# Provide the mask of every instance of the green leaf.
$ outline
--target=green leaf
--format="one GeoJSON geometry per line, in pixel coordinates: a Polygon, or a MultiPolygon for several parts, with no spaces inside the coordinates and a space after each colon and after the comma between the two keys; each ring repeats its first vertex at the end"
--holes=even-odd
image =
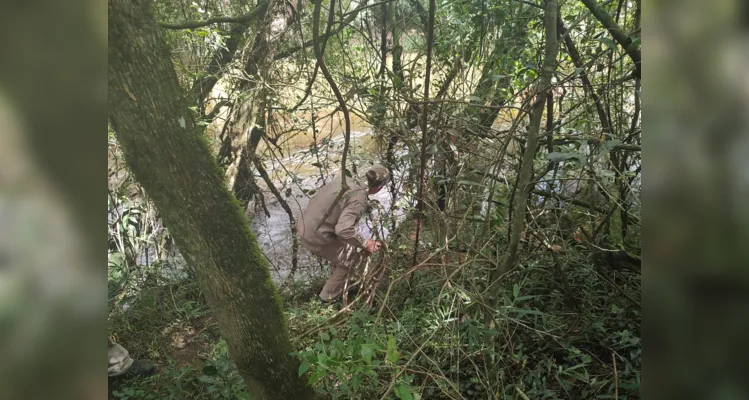
{"type": "Polygon", "coordinates": [[[513,286],[513,297],[516,298],[518,297],[519,291],[519,286],[516,282],[513,286]]]}
{"type": "Polygon", "coordinates": [[[303,358],[305,360],[310,363],[316,363],[317,361],[317,356],[314,352],[308,351],[309,352],[300,353],[300,354],[303,358]]]}
{"type": "Polygon", "coordinates": [[[387,350],[386,354],[387,360],[391,363],[395,364],[398,360],[400,358],[397,350],[397,346],[394,338],[392,334],[389,334],[387,342],[387,350]]]}
{"type": "Polygon", "coordinates": [[[550,161],[555,162],[561,162],[569,160],[574,159],[583,164],[585,163],[585,158],[582,154],[575,152],[552,152],[548,153],[546,158],[550,161]]]}
{"type": "Polygon", "coordinates": [[[615,140],[607,140],[605,141],[605,145],[606,149],[610,150],[617,146],[617,145],[621,144],[621,141],[617,139],[613,139],[615,140]]]}
{"type": "Polygon", "coordinates": [[[212,365],[205,365],[202,370],[203,375],[209,376],[213,376],[217,375],[218,372],[216,367],[212,365]]]}
{"type": "Polygon", "coordinates": [[[414,400],[412,395],[408,386],[404,384],[401,384],[394,390],[399,399],[404,400],[414,400]]]}
{"type": "Polygon", "coordinates": [[[534,310],[515,308],[511,308],[510,310],[518,314],[529,314],[542,316],[546,316],[548,314],[538,311],[539,310],[534,310]]]}
{"type": "Polygon", "coordinates": [[[216,379],[210,376],[207,376],[203,375],[197,378],[201,382],[209,384],[214,384],[216,383],[216,379]]]}
{"type": "Polygon", "coordinates": [[[547,154],[546,158],[550,161],[555,162],[561,162],[571,158],[571,154],[569,153],[556,152],[552,152],[547,154]]]}
{"type": "Polygon", "coordinates": [[[123,255],[119,252],[114,252],[110,254],[110,259],[109,264],[112,265],[122,268],[124,265],[124,259],[123,255]]]}
{"type": "Polygon", "coordinates": [[[330,340],[330,335],[326,332],[322,332],[321,335],[322,340],[327,342],[328,341],[330,340]]]}
{"type": "Polygon", "coordinates": [[[361,355],[364,361],[368,363],[371,363],[373,354],[374,354],[374,350],[371,346],[367,345],[363,345],[361,351],[361,355]]]}
{"type": "Polygon", "coordinates": [[[480,187],[484,186],[482,183],[468,180],[462,180],[458,181],[459,186],[460,185],[475,186],[480,186],[480,187]]]}
{"type": "Polygon", "coordinates": [[[313,384],[319,380],[324,376],[324,370],[318,370],[312,375],[308,378],[308,384],[312,385],[313,384]]]}
{"type": "Polygon", "coordinates": [[[229,380],[229,383],[233,385],[243,385],[244,383],[243,378],[240,376],[235,376],[229,380]]]}
{"type": "Polygon", "coordinates": [[[310,369],[311,365],[310,363],[305,362],[301,364],[298,369],[298,376],[302,376],[304,373],[310,369]]]}
{"type": "Polygon", "coordinates": [[[605,37],[601,37],[596,39],[595,40],[605,44],[609,49],[614,50],[616,49],[616,43],[612,40],[609,38],[605,37]]]}

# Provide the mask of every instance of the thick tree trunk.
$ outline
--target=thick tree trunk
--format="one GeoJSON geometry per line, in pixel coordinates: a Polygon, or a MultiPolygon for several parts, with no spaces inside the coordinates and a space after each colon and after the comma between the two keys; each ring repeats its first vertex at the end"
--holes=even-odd
{"type": "Polygon", "coordinates": [[[132,172],[153,200],[186,260],[194,269],[197,280],[207,299],[240,372],[246,381],[252,399],[312,399],[313,391],[297,373],[297,362],[289,354],[293,350],[289,340],[279,299],[269,274],[266,262],[239,206],[226,188],[223,175],[201,130],[194,125],[188,106],[192,104],[192,97],[181,90],[163,34],[156,25],[147,0],[109,0],[109,101],[110,119],[132,172]]]}

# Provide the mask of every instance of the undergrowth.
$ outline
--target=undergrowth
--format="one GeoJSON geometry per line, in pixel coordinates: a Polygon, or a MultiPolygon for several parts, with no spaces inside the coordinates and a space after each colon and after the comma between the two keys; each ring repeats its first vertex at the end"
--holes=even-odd
{"type": "MultiPolygon", "coordinates": [[[[418,269],[411,279],[395,280],[389,297],[382,311],[362,309],[327,323],[338,309],[319,305],[313,298],[321,283],[285,285],[283,292],[290,331],[302,372],[324,399],[574,399],[639,398],[641,355],[639,295],[639,273],[626,270],[604,270],[581,256],[566,255],[566,285],[562,285],[550,259],[539,257],[522,264],[502,280],[498,310],[489,316],[496,322],[488,329],[483,301],[478,294],[486,283],[481,279],[483,266],[469,262],[418,269]],[[443,278],[446,271],[453,276],[448,282],[443,278]]],[[[124,312],[118,305],[110,314],[110,335],[137,357],[155,362],[159,370],[153,377],[111,384],[113,399],[249,399],[245,389],[194,280],[184,277],[165,281],[156,279],[140,290],[124,312]]],[[[403,273],[406,263],[393,256],[394,277],[403,273]]]]}
{"type": "MultiPolygon", "coordinates": [[[[570,265],[567,279],[571,293],[565,293],[546,264],[538,262],[521,266],[506,279],[502,287],[500,307],[494,315],[497,325],[489,330],[484,323],[484,306],[471,294],[475,283],[458,279],[446,284],[429,272],[420,273],[409,286],[404,282],[394,295],[380,321],[373,313],[355,312],[343,324],[323,330],[315,337],[298,342],[302,348],[298,354],[310,383],[335,399],[360,398],[380,398],[387,389],[392,399],[438,399],[461,398],[475,399],[574,398],[639,398],[641,348],[639,327],[640,313],[632,301],[610,286],[615,278],[634,299],[639,292],[638,278],[633,274],[619,273],[604,280],[588,265],[570,265]]],[[[310,313],[302,309],[292,321],[310,313]]]]}

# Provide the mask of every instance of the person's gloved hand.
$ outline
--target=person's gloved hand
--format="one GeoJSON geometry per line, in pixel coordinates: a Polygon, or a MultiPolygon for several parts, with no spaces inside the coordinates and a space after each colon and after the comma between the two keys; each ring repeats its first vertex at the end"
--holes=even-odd
{"type": "Polygon", "coordinates": [[[368,240],[365,247],[366,251],[370,253],[374,253],[380,250],[381,249],[383,244],[380,241],[368,240]]]}

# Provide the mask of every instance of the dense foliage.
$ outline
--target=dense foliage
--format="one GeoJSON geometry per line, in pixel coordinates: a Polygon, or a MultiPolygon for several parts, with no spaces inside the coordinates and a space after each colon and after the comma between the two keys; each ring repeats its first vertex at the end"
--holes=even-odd
{"type": "MultiPolygon", "coordinates": [[[[262,243],[263,226],[277,226],[264,248],[283,296],[300,372],[325,399],[437,399],[640,398],[640,101],[639,50],[640,1],[560,1],[555,25],[559,45],[547,98],[540,84],[549,17],[544,1],[434,1],[434,21],[430,20],[429,3],[416,0],[334,2],[332,26],[327,24],[330,3],[308,3],[207,0],[198,2],[157,0],[154,9],[168,35],[173,60],[183,87],[194,96],[193,115],[206,134],[237,198],[246,205],[262,243]],[[304,198],[341,166],[342,148],[351,142],[346,168],[355,171],[372,159],[381,160],[396,173],[387,203],[371,212],[367,223],[388,228],[388,252],[372,257],[370,264],[384,263],[391,271],[390,285],[380,292],[375,310],[358,303],[346,310],[321,307],[314,298],[328,272],[298,247],[293,226],[304,198]],[[532,151],[531,181],[518,182],[531,126],[529,114],[539,98],[543,99],[543,121],[535,129],[541,144],[532,151]],[[418,189],[423,180],[423,221],[415,244],[418,189]],[[319,63],[311,46],[317,29],[323,57],[319,63]],[[516,209],[523,210],[520,232],[510,230],[516,209]],[[518,235],[519,247],[507,266],[512,235],[518,235]],[[516,206],[521,190],[529,190],[528,203],[516,206]],[[343,114],[347,111],[354,128],[346,131],[343,114]],[[427,76],[431,82],[427,102],[423,96],[427,76]],[[435,42],[427,42],[431,26],[435,42]]],[[[160,373],[147,379],[112,384],[113,397],[127,399],[247,399],[248,395],[204,299],[154,207],[124,166],[119,145],[110,131],[109,258],[110,335],[138,357],[155,361],[160,373]]]]}

